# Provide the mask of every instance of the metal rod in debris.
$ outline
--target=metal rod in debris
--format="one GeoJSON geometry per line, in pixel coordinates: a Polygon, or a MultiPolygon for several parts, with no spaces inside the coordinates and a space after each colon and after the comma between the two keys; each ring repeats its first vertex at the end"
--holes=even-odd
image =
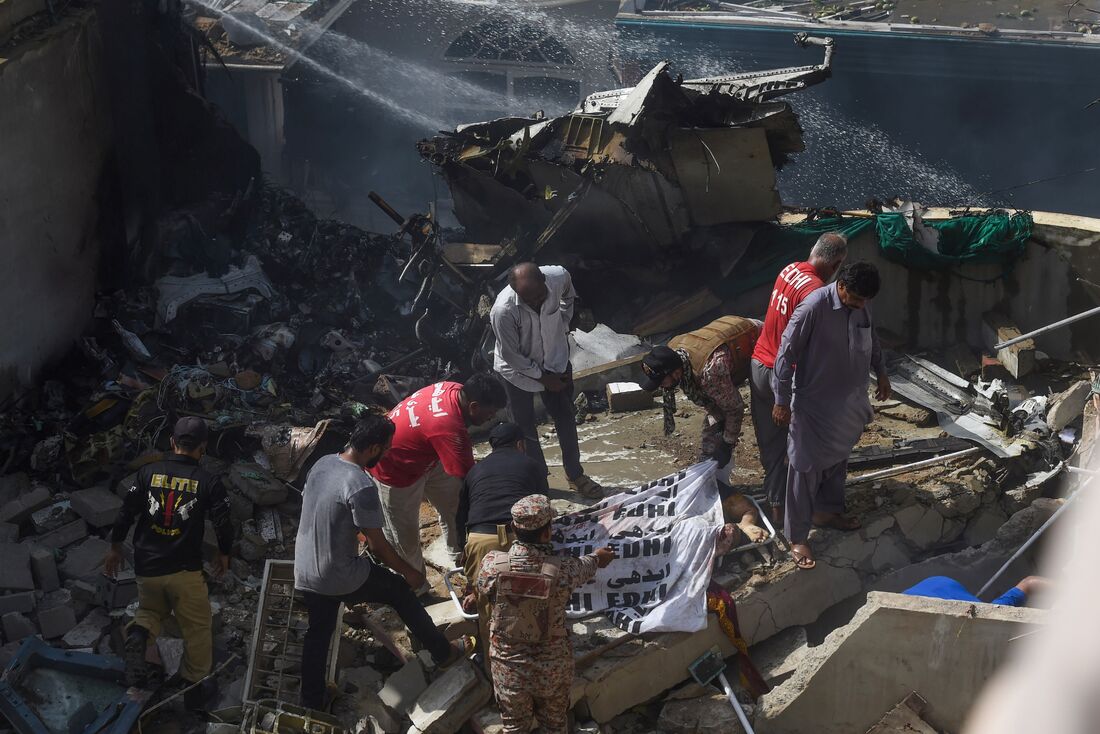
{"type": "Polygon", "coordinates": [[[1100,314],[1100,307],[1096,307],[1069,317],[1003,342],[999,343],[994,346],[994,350],[999,350],[1031,338],[1037,335],[1045,333],[1094,315],[1100,314]]]}
{"type": "Polygon", "coordinates": [[[972,455],[982,451],[982,447],[973,447],[964,450],[920,461],[913,463],[866,474],[852,478],[847,482],[848,486],[870,481],[890,477],[952,461],[972,455]]]}
{"type": "Polygon", "coordinates": [[[979,598],[1000,578],[1009,567],[1013,563],[1032,546],[1072,502],[1079,495],[1075,494],[1065,501],[1058,509],[1000,568],[983,586],[976,594],[979,598]]]}

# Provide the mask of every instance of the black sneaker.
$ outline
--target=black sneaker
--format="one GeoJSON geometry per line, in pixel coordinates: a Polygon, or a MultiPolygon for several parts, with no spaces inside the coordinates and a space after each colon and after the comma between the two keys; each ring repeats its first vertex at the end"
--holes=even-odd
{"type": "Polygon", "coordinates": [[[130,627],[123,647],[123,658],[125,666],[125,676],[126,684],[131,687],[146,688],[148,677],[148,667],[145,659],[148,640],[148,632],[145,628],[135,624],[130,627]]]}

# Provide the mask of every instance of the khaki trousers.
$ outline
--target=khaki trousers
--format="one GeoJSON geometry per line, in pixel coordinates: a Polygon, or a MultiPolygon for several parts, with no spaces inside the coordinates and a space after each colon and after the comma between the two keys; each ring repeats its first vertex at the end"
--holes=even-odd
{"type": "Polygon", "coordinates": [[[395,487],[377,482],[385,526],[384,531],[386,538],[404,560],[421,572],[426,571],[420,541],[420,506],[425,497],[438,514],[446,540],[447,546],[454,558],[458,556],[456,519],[462,480],[447,474],[439,462],[416,482],[406,487],[395,487]]]}
{"type": "MultiPolygon", "coordinates": [[[[483,560],[487,554],[493,551],[507,551],[514,540],[514,534],[506,526],[498,525],[498,532],[494,534],[468,533],[465,548],[466,559],[464,569],[467,580],[475,590],[478,574],[483,560]]],[[[491,613],[491,607],[489,597],[479,594],[477,601],[478,623],[478,644],[488,671],[489,624],[491,613]]]]}
{"type": "Polygon", "coordinates": [[[167,575],[136,578],[140,603],[133,622],[148,631],[152,640],[161,633],[163,621],[171,615],[175,617],[183,636],[184,652],[180,668],[180,676],[189,682],[196,682],[208,675],[212,667],[212,618],[207,586],[201,571],[182,571],[167,575]]]}

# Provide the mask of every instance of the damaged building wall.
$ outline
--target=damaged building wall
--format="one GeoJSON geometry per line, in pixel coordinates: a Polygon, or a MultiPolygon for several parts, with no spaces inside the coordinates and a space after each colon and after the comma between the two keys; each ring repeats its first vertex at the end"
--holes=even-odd
{"type": "Polygon", "coordinates": [[[110,124],[105,100],[101,37],[93,10],[70,12],[57,23],[23,41],[0,47],[0,139],[3,143],[3,173],[0,177],[0,244],[3,248],[4,266],[0,275],[0,331],[5,335],[0,356],[0,396],[32,381],[43,363],[65,351],[87,323],[90,316],[100,249],[97,227],[98,211],[97,191],[110,145],[110,124]]]}
{"type": "MultiPolygon", "coordinates": [[[[1100,305],[1100,291],[1093,285],[1099,276],[1095,263],[1100,252],[1100,220],[1090,218],[1035,211],[1033,233],[1022,258],[1006,269],[999,264],[965,264],[948,271],[931,271],[892,262],[883,257],[874,227],[867,229],[849,242],[849,260],[862,259],[873,261],[880,270],[884,286],[872,304],[879,327],[889,342],[917,344],[926,349],[942,349],[961,343],[988,350],[983,329],[983,316],[992,311],[1002,312],[1022,331],[1027,332],[1100,305]]],[[[1036,348],[1057,359],[1075,359],[1096,349],[1096,321],[1087,319],[1035,338],[1036,348]]],[[[766,284],[742,293],[722,307],[724,312],[762,317],[772,280],[768,277],[766,284]]],[[[930,209],[924,218],[929,221],[950,217],[947,209],[930,209]]],[[[804,215],[788,215],[781,218],[786,225],[801,222],[804,215]]],[[[791,260],[808,257],[808,252],[792,254],[791,260]]]]}

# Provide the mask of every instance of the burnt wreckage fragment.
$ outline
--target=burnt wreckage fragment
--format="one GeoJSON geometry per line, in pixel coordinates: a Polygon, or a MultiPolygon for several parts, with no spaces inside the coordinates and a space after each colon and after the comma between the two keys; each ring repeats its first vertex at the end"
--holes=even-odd
{"type": "MultiPolygon", "coordinates": [[[[728,275],[746,248],[756,223],[773,219],[781,210],[775,172],[804,147],[799,119],[789,104],[776,99],[829,78],[834,40],[797,34],[796,43],[824,47],[824,58],[821,64],[687,80],[671,77],[668,62],[657,64],[636,86],[591,94],[574,112],[556,118],[512,117],[465,125],[417,144],[422,156],[437,166],[452,192],[455,212],[469,242],[501,244],[497,267],[523,259],[560,262],[576,268],[582,291],[606,290],[607,268],[661,267],[687,283],[728,275]],[[584,290],[585,270],[598,286],[584,290]]],[[[590,302],[598,318],[611,318],[597,300],[590,302]]],[[[622,302],[608,293],[607,304],[622,302]]]]}

